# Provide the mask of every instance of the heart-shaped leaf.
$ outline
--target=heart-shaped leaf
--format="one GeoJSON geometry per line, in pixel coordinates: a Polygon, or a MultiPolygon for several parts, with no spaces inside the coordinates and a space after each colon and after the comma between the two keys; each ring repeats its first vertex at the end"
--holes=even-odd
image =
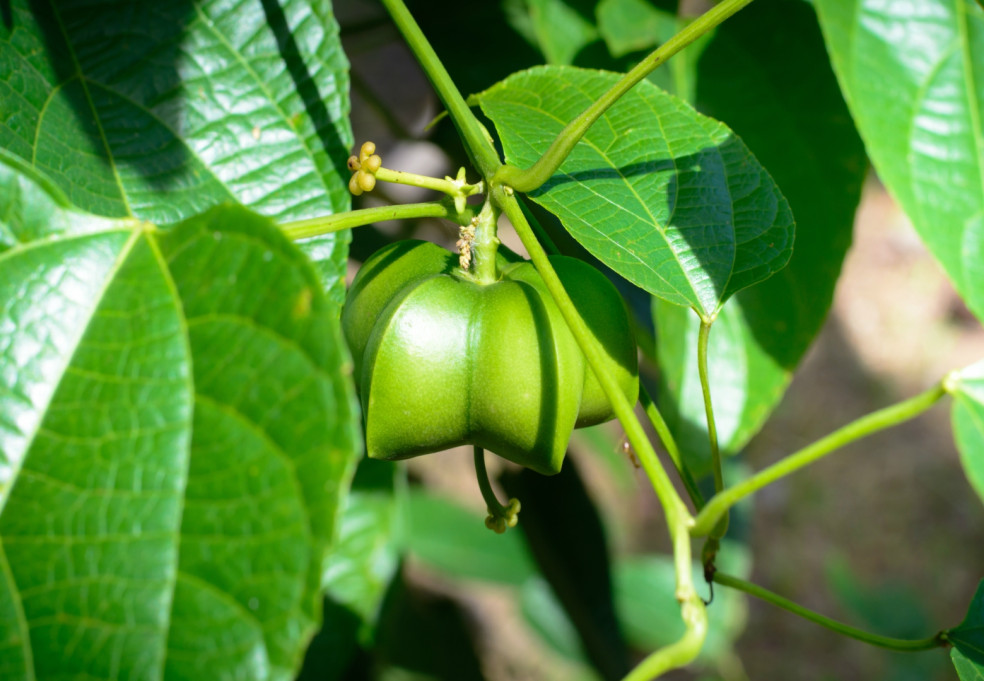
{"type": "MultiPolygon", "coordinates": [[[[0,144],[52,178],[76,206],[91,213],[115,217],[134,216],[163,226],[176,223],[224,201],[236,201],[279,221],[330,214],[349,208],[345,159],[352,144],[348,121],[348,67],[328,0],[273,0],[143,3],[72,0],[48,4],[16,0],[6,3],[0,34],[0,99],[3,103],[0,144]]],[[[317,239],[309,248],[314,259],[328,263],[323,274],[334,301],[344,300],[343,274],[349,236],[346,232],[317,239]]]]}
{"type": "MultiPolygon", "coordinates": [[[[774,0],[758,0],[720,26],[699,62],[698,107],[732,126],[776,180],[797,216],[796,246],[788,266],[765,282],[741,291],[724,306],[710,334],[708,356],[711,389],[721,448],[727,453],[737,453],[760,428],[779,401],[797,365],[825,321],[842,260],[850,243],[854,215],[867,165],[863,146],[850,118],[830,66],[814,11],[808,4],[774,0]]],[[[710,456],[703,399],[697,371],[697,340],[699,318],[658,300],[653,306],[661,373],[660,406],[695,474],[709,471],[710,456]]]]}
{"type": "MultiPolygon", "coordinates": [[[[772,275],[786,264],[792,251],[793,225],[791,210],[773,181],[740,140],[725,125],[701,115],[685,103],[645,80],[624,96],[593,125],[551,179],[530,197],[560,218],[566,229],[589,251],[614,270],[642,288],[670,302],[694,308],[703,318],[711,319],[732,294],[772,275]]],[[[478,96],[481,107],[497,126],[508,162],[520,167],[532,166],[566,124],[617,82],[619,74],[550,65],[515,74],[478,96]]]]}
{"type": "Polygon", "coordinates": [[[5,681],[41,678],[291,678],[320,617],[320,579],[338,505],[347,486],[358,441],[356,410],[336,314],[310,264],[269,219],[235,205],[220,206],[162,232],[145,222],[98,218],[67,207],[62,196],[3,157],[0,166],[3,230],[9,241],[0,255],[0,543],[0,675],[5,681]]]}
{"type": "Polygon", "coordinates": [[[816,5],[834,67],[854,118],[879,176],[907,213],[915,227],[978,319],[984,318],[984,102],[984,8],[970,0],[923,0],[915,5],[874,0],[816,0],[816,5]]]}

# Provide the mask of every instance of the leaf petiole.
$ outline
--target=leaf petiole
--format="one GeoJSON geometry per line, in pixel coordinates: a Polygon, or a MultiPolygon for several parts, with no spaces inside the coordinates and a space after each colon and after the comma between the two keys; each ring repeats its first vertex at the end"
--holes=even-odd
{"type": "Polygon", "coordinates": [[[818,460],[828,454],[852,442],[884,429],[894,426],[917,416],[928,409],[947,393],[947,378],[928,390],[907,400],[871,413],[852,422],[729,488],[717,493],[698,514],[691,529],[691,535],[695,537],[709,535],[719,521],[735,503],[764,487],[818,460]]]}
{"type": "Polygon", "coordinates": [[[762,587],[732,576],[717,572],[713,576],[713,582],[742,591],[838,633],[875,646],[896,651],[922,651],[947,645],[946,634],[942,631],[929,638],[913,640],[892,638],[870,633],[837,621],[808,609],[762,587]]]}

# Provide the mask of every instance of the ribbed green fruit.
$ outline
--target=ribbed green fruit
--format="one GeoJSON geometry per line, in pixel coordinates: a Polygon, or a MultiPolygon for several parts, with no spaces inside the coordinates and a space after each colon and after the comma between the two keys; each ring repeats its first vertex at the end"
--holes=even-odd
{"type": "MultiPolygon", "coordinates": [[[[402,241],[381,249],[366,261],[350,287],[341,322],[355,362],[355,377],[363,405],[368,456],[379,459],[403,459],[464,444],[479,445],[505,458],[544,474],[558,473],[573,429],[614,418],[610,404],[534,266],[512,254],[498,256],[499,281],[482,285],[458,267],[457,256],[430,242],[402,241]]],[[[614,286],[597,270],[578,260],[557,255],[550,260],[585,321],[606,352],[606,364],[631,404],[638,396],[637,354],[622,301],[614,286]]]]}

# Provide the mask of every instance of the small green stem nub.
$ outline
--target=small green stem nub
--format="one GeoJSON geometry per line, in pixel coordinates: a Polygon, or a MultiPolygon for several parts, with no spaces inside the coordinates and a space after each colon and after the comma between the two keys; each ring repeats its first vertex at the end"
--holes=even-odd
{"type": "Polygon", "coordinates": [[[927,650],[947,645],[945,633],[941,632],[929,638],[913,640],[892,638],[870,633],[834,620],[806,608],[759,586],[738,578],[718,572],[713,575],[714,582],[742,591],[838,633],[875,646],[896,651],[906,651],[910,652],[927,650]]]}
{"type": "Polygon", "coordinates": [[[486,527],[501,535],[508,528],[515,527],[518,521],[518,516],[521,506],[517,499],[511,498],[505,507],[499,502],[491,486],[486,467],[483,448],[474,446],[474,459],[476,474],[480,490],[487,506],[488,514],[485,520],[486,527]]]}

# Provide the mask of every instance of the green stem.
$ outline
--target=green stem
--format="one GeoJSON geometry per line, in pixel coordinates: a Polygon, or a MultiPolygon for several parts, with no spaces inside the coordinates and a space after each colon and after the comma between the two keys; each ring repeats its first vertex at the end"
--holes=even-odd
{"type": "Polygon", "coordinates": [[[474,184],[464,184],[448,179],[444,179],[421,175],[409,172],[392,170],[381,166],[374,174],[377,180],[393,183],[430,189],[446,194],[452,197],[460,196],[467,197],[482,191],[485,185],[481,182],[474,184]]]}
{"type": "Polygon", "coordinates": [[[486,133],[470,109],[445,68],[402,0],[381,0],[386,8],[443,102],[465,143],[465,147],[476,167],[484,178],[490,178],[501,165],[499,157],[486,133]]]}
{"type": "Polygon", "coordinates": [[[493,490],[491,484],[487,471],[483,448],[476,446],[473,449],[473,455],[476,475],[480,490],[487,507],[489,513],[495,515],[500,515],[505,514],[507,508],[500,503],[493,490]]]}
{"type": "Polygon", "coordinates": [[[445,203],[429,202],[423,203],[385,206],[349,211],[332,215],[282,223],[280,228],[290,240],[297,240],[317,236],[388,220],[409,219],[431,217],[455,219],[453,212],[445,203]]]}
{"type": "Polygon", "coordinates": [[[693,477],[682,458],[680,451],[665,421],[645,387],[640,384],[640,402],[646,414],[674,464],[692,502],[698,511],[704,506],[704,500],[693,477]]]}
{"type": "Polygon", "coordinates": [[[750,582],[718,572],[714,574],[713,582],[742,591],[838,633],[869,644],[890,650],[911,652],[927,650],[946,645],[945,634],[941,632],[929,638],[914,640],[892,638],[870,633],[842,623],[817,613],[750,582]]]}
{"type": "MultiPolygon", "coordinates": [[[[704,403],[714,482],[716,493],[720,493],[724,488],[722,465],[709,381],[707,356],[710,330],[713,320],[707,320],[702,318],[698,338],[698,369],[704,403]]],[[[725,511],[712,533],[712,539],[720,539],[726,534],[728,526],[728,515],[725,511]]]]}
{"type": "Polygon", "coordinates": [[[691,530],[693,536],[707,535],[732,505],[765,486],[802,468],[849,443],[879,431],[911,419],[933,406],[947,392],[944,383],[940,382],[932,388],[910,399],[872,413],[860,418],[755,474],[732,487],[715,495],[699,513],[691,530]]]}
{"type": "Polygon", "coordinates": [[[679,640],[655,652],[646,658],[624,677],[623,681],[648,681],[670,670],[682,667],[696,658],[703,644],[707,630],[706,612],[703,603],[698,600],[696,603],[688,603],[684,605],[685,612],[684,618],[689,624],[679,640]]]}
{"type": "Polygon", "coordinates": [[[677,493],[646,435],[642,426],[614,377],[606,370],[603,351],[580,316],[529,225],[515,197],[501,186],[493,187],[492,197],[511,221],[537,270],[571,330],[574,337],[599,381],[604,392],[611,402],[616,416],[625,428],[627,437],[640,459],[663,506],[671,530],[679,523],[689,524],[689,512],[677,493]]]}
{"type": "Polygon", "coordinates": [[[525,170],[509,165],[502,166],[494,176],[494,180],[522,192],[530,192],[544,184],[554,173],[587,131],[617,100],[656,68],[678,52],[751,2],[753,0],[724,0],[684,28],[640,62],[580,115],[565,126],[542,157],[530,168],[525,170]]]}
{"type": "Polygon", "coordinates": [[[580,316],[533,232],[511,190],[495,185],[490,196],[509,218],[535,266],[611,404],[655,491],[663,509],[673,546],[676,582],[676,599],[681,605],[681,614],[687,630],[678,642],[653,654],[626,677],[628,681],[641,681],[666,670],[684,665],[694,659],[702,646],[707,630],[706,612],[694,586],[691,565],[691,548],[689,530],[693,519],[669,478],[633,409],[615,379],[605,368],[603,350],[580,316]]]}

